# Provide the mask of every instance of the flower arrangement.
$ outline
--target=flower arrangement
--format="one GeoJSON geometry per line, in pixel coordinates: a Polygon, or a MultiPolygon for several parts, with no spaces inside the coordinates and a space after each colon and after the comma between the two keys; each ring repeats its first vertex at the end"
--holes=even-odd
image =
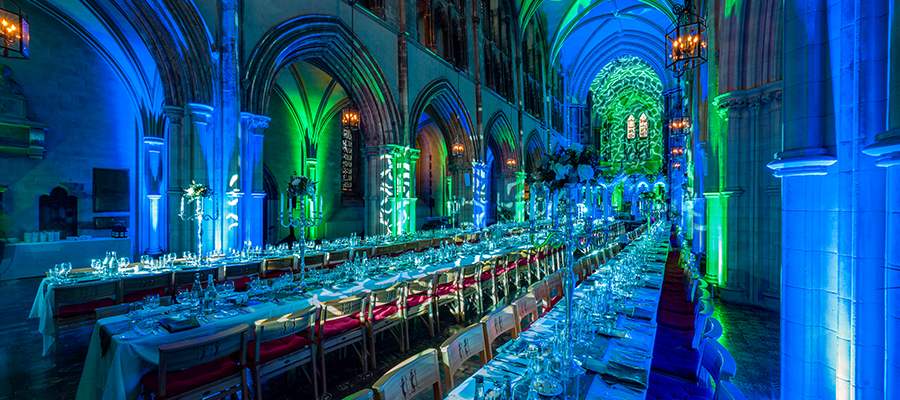
{"type": "Polygon", "coordinates": [[[600,172],[602,159],[599,152],[591,146],[586,147],[578,143],[573,142],[566,148],[560,146],[551,154],[544,158],[543,162],[532,175],[529,180],[543,185],[554,191],[561,189],[566,184],[583,184],[587,183],[596,184],[602,179],[600,172]]]}
{"type": "Polygon", "coordinates": [[[212,196],[214,194],[212,189],[205,185],[197,183],[192,180],[192,184],[185,190],[184,198],[185,196],[187,198],[189,203],[212,196]]]}
{"type": "Polygon", "coordinates": [[[301,196],[315,196],[316,192],[316,182],[306,177],[298,175],[295,170],[294,174],[289,177],[287,188],[287,193],[291,198],[301,196]]]}

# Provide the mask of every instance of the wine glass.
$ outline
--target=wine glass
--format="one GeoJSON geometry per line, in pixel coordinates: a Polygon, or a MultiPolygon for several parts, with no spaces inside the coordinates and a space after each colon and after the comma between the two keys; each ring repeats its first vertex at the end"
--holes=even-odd
{"type": "Polygon", "coordinates": [[[65,282],[69,282],[69,274],[72,269],[72,265],[71,262],[66,262],[61,264],[61,265],[63,269],[63,273],[65,282]]]}

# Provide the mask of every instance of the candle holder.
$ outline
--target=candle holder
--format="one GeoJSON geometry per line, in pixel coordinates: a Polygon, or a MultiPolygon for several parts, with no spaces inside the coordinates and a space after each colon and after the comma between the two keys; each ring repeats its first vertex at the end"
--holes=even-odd
{"type": "Polygon", "coordinates": [[[449,212],[451,219],[451,227],[458,227],[459,222],[458,218],[463,202],[455,196],[453,196],[449,202],[449,212]]]}
{"type": "Polygon", "coordinates": [[[201,197],[192,196],[188,194],[183,195],[181,201],[181,210],[178,216],[184,221],[197,221],[197,255],[199,265],[203,263],[202,241],[203,239],[203,221],[214,221],[220,218],[217,201],[210,194],[209,196],[201,197]],[[195,205],[193,213],[185,214],[185,200],[190,204],[192,201],[195,205]],[[209,213],[204,210],[204,201],[211,201],[213,204],[213,212],[209,213]]]}
{"type": "Polygon", "coordinates": [[[300,228],[299,252],[301,276],[300,281],[301,290],[306,291],[307,287],[306,280],[305,251],[307,238],[305,230],[321,225],[323,215],[322,208],[322,198],[318,195],[303,195],[291,196],[289,193],[289,200],[288,215],[286,216],[284,210],[284,194],[281,198],[281,209],[279,215],[279,221],[282,227],[288,228],[289,227],[300,228]],[[293,218],[294,209],[291,199],[297,198],[298,208],[300,214],[300,218],[293,218]],[[307,201],[309,201],[309,216],[306,215],[307,205],[307,201]]]}
{"type": "MultiPolygon", "coordinates": [[[[564,370],[566,384],[572,383],[572,377],[577,375],[580,367],[575,360],[572,344],[573,320],[573,296],[576,279],[573,268],[575,249],[585,250],[594,245],[605,244],[610,236],[609,225],[605,218],[595,219],[597,212],[597,188],[580,184],[567,184],[563,188],[555,191],[543,190],[547,195],[548,204],[544,210],[548,219],[546,228],[541,228],[538,222],[535,201],[531,202],[532,216],[528,230],[532,245],[536,247],[542,247],[549,244],[554,248],[565,247],[565,261],[564,286],[566,299],[565,314],[565,336],[564,356],[568,367],[564,370]],[[538,239],[538,235],[544,233],[549,234],[542,240],[538,239]],[[600,225],[594,222],[601,221],[600,225]]],[[[577,390],[571,391],[567,389],[566,393],[578,392],[577,390]]]]}

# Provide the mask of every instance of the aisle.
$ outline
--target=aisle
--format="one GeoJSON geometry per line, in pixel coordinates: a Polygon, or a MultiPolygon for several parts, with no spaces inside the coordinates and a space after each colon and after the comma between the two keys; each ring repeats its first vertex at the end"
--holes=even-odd
{"type": "Polygon", "coordinates": [[[723,323],[723,334],[719,341],[733,356],[740,370],[731,380],[742,392],[748,400],[780,400],[780,317],[778,313],[754,307],[729,304],[716,300],[714,317],[723,323]]]}

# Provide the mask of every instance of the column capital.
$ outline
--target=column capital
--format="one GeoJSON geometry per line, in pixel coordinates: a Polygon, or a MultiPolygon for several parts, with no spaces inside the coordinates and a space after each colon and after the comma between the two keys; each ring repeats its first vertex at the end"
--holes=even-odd
{"type": "Polygon", "coordinates": [[[863,149],[863,153],[878,158],[876,165],[880,167],[887,167],[900,165],[900,129],[894,129],[877,135],[875,143],[868,145],[863,149]]]}
{"type": "Polygon", "coordinates": [[[459,172],[464,172],[471,171],[472,169],[472,164],[468,163],[455,163],[449,165],[449,171],[454,173],[459,172]]]}
{"type": "Polygon", "coordinates": [[[368,146],[361,149],[362,152],[365,157],[379,156],[383,155],[390,154],[392,150],[391,147],[385,145],[383,146],[368,146]]]}
{"type": "Polygon", "coordinates": [[[823,175],[827,175],[827,167],[835,163],[838,159],[827,154],[827,149],[821,148],[806,148],[794,150],[784,151],[776,153],[776,159],[768,164],[767,167],[774,171],[774,176],[780,178],[792,176],[823,175]]]}
{"type": "Polygon", "coordinates": [[[171,123],[177,123],[175,124],[181,123],[181,119],[185,117],[184,107],[178,106],[167,106],[162,106],[162,110],[165,116],[169,119],[171,123]]]}
{"type": "Polygon", "coordinates": [[[240,112],[242,123],[246,124],[246,126],[251,133],[262,136],[266,128],[268,128],[271,118],[266,116],[258,115],[247,112],[240,112]]]}
{"type": "Polygon", "coordinates": [[[206,125],[211,117],[214,108],[211,106],[195,103],[191,103],[187,105],[187,110],[190,114],[194,123],[206,125]]]}

